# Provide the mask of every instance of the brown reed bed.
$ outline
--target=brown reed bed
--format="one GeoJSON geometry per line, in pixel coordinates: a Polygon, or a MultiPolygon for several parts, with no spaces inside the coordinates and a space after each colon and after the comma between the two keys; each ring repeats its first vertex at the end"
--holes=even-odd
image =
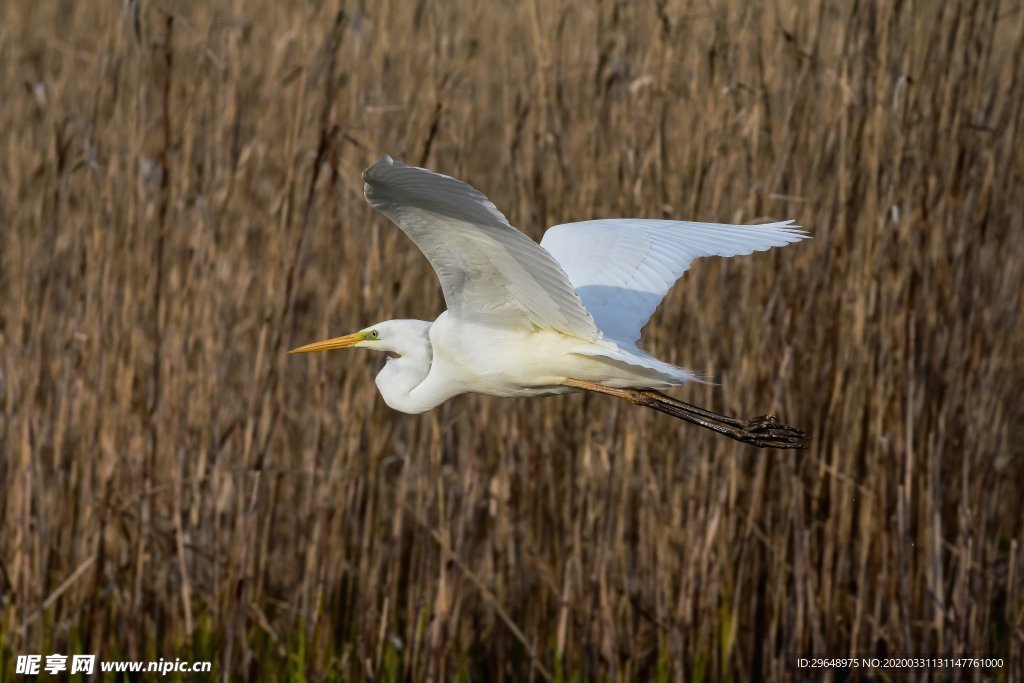
{"type": "Polygon", "coordinates": [[[173,2],[81,3],[50,1],[0,4],[0,679],[20,652],[98,652],[101,657],[213,659],[220,679],[591,680],[797,679],[799,655],[996,654],[1007,660],[1003,671],[957,671],[973,679],[1024,676],[1024,537],[1021,289],[1024,285],[1024,13],[1016,2],[660,3],[173,2]],[[750,258],[698,262],[647,328],[648,348],[676,363],[712,372],[719,385],[681,388],[681,398],[740,415],[771,411],[815,434],[809,452],[761,452],[610,399],[576,396],[517,401],[464,396],[422,417],[388,411],[371,382],[381,359],[355,352],[289,358],[289,346],[395,317],[433,318],[444,307],[433,273],[412,244],[362,201],[359,171],[382,153],[471,180],[531,236],[563,220],[629,215],[743,222],[796,217],[815,240],[750,258]]]}

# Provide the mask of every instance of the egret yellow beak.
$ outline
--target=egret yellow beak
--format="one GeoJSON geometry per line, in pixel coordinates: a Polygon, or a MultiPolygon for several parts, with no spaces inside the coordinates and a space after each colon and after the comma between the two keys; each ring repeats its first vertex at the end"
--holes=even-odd
{"type": "Polygon", "coordinates": [[[305,353],[345,348],[351,347],[365,340],[361,332],[321,341],[315,342],[290,350],[289,354],[305,353]]]}

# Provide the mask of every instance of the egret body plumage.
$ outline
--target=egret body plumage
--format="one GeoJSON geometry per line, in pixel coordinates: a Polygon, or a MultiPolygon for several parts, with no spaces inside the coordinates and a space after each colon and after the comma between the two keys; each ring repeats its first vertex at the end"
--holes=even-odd
{"type": "Polygon", "coordinates": [[[394,409],[413,414],[429,410],[457,395],[472,392],[504,397],[528,397],[586,390],[609,394],[656,409],[756,446],[802,448],[806,434],[776,422],[772,416],[738,421],[679,401],[656,391],[700,379],[699,373],[666,363],[637,348],[641,330],[669,290],[697,257],[742,255],[800,241],[808,236],[791,221],[754,225],[732,225],[665,220],[607,219],[570,223],[549,228],[539,245],[514,227],[484,195],[465,182],[426,169],[408,166],[384,156],[363,172],[367,202],[391,219],[422,251],[437,273],[448,309],[434,321],[394,320],[377,323],[356,333],[298,347],[293,353],[355,347],[386,352],[389,357],[375,381],[385,402],[394,409]]]}

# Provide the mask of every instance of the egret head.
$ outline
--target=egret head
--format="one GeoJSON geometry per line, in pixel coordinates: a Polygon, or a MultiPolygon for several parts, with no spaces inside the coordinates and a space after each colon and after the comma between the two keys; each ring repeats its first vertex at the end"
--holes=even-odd
{"type": "Polygon", "coordinates": [[[293,349],[288,352],[292,354],[347,348],[365,348],[373,350],[386,351],[402,354],[406,353],[412,345],[418,347],[428,340],[429,323],[417,320],[392,320],[379,323],[349,335],[316,342],[293,349]]]}

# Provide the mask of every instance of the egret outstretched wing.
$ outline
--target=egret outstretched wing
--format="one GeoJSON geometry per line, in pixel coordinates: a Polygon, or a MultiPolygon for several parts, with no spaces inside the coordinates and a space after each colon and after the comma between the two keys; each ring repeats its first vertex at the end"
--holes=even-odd
{"type": "Polygon", "coordinates": [[[588,339],[598,336],[597,327],[558,262],[535,242],[509,224],[504,215],[481,193],[465,182],[418,167],[411,167],[384,156],[363,172],[365,198],[370,204],[387,216],[412,239],[429,260],[439,278],[450,314],[462,320],[485,322],[502,325],[533,325],[588,339]]]}
{"type": "Polygon", "coordinates": [[[662,220],[626,219],[606,219],[565,224],[552,227],[544,234],[541,245],[556,258],[604,336],[621,344],[634,346],[641,331],[669,290],[696,258],[707,256],[727,256],[744,255],[799,241],[809,236],[791,221],[757,225],[735,225],[662,220]]]}

